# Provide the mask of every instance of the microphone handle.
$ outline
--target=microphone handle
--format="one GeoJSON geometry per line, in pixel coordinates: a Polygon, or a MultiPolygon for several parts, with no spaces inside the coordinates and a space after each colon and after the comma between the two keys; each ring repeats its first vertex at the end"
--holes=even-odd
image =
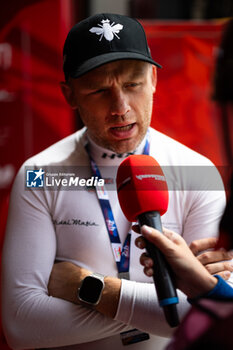
{"type": "MultiPolygon", "coordinates": [[[[179,325],[179,318],[177,309],[176,304],[179,302],[172,278],[172,273],[171,269],[164,256],[158,248],[150,242],[146,240],[146,249],[149,255],[152,259],[154,263],[153,269],[154,271],[153,278],[159,302],[160,306],[163,307],[164,314],[166,319],[168,323],[171,327],[175,327],[179,325]]],[[[138,217],[139,225],[141,226],[146,225],[154,228],[158,230],[162,233],[162,226],[160,214],[158,211],[151,211],[139,215],[138,217]]]]}

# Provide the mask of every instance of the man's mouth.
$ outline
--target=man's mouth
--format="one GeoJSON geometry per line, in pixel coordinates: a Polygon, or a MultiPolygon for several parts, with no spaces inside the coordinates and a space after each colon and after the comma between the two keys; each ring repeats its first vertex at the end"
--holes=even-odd
{"type": "Polygon", "coordinates": [[[134,123],[131,124],[129,124],[124,126],[120,126],[112,127],[111,129],[118,131],[123,131],[121,132],[128,131],[133,128],[134,123]]]}
{"type": "Polygon", "coordinates": [[[111,135],[115,138],[120,139],[126,139],[131,138],[135,135],[136,129],[136,123],[133,123],[125,125],[114,126],[110,128],[111,135]]]}

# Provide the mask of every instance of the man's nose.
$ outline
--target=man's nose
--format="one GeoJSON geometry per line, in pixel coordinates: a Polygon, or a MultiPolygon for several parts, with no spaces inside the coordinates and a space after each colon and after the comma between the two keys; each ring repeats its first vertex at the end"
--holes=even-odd
{"type": "Polygon", "coordinates": [[[121,115],[122,116],[129,112],[130,108],[129,102],[127,94],[123,91],[122,90],[118,90],[116,91],[112,91],[112,95],[111,96],[112,100],[111,107],[111,115],[115,115],[117,116],[121,115]]]}

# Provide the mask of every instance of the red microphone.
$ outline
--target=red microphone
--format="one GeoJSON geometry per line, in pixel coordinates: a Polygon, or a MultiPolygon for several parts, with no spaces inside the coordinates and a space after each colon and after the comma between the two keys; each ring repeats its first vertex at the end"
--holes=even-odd
{"type": "MultiPolygon", "coordinates": [[[[153,157],[146,155],[131,155],[124,160],[119,166],[117,174],[117,189],[119,202],[122,210],[128,220],[132,222],[138,220],[140,226],[147,225],[156,229],[162,233],[161,217],[167,210],[169,200],[167,183],[163,172],[159,164],[153,157]]],[[[172,273],[171,269],[163,255],[158,248],[146,240],[146,250],[154,262],[154,273],[153,277],[160,306],[163,307],[166,320],[171,327],[176,327],[179,323],[179,319],[176,305],[179,301],[177,295],[173,282],[172,273]]]]}

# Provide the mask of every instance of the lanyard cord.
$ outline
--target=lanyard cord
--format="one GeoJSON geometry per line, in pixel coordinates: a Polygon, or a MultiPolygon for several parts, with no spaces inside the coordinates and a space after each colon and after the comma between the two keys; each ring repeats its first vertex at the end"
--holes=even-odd
{"type": "MultiPolygon", "coordinates": [[[[96,186],[96,192],[101,208],[103,214],[111,245],[118,271],[118,277],[121,278],[129,279],[130,254],[131,232],[128,232],[124,244],[121,243],[118,231],[112,210],[107,190],[106,190],[105,186],[96,186]]],[[[102,179],[101,174],[97,165],[90,155],[88,144],[87,143],[85,147],[89,157],[92,171],[93,175],[99,179],[102,179]]],[[[143,154],[149,155],[149,150],[150,146],[147,133],[147,136],[143,152],[143,154]]]]}

